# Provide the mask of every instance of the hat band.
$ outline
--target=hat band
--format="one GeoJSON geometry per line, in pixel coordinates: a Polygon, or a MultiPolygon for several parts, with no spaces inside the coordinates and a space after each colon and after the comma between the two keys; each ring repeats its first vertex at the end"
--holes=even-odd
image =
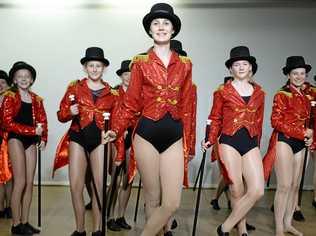
{"type": "Polygon", "coordinates": [[[169,13],[170,15],[170,12],[165,10],[157,10],[152,13],[169,13]]]}

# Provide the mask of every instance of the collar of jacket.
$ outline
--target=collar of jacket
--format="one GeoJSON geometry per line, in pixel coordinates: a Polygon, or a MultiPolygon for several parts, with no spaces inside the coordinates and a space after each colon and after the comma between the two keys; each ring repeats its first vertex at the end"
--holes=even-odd
{"type": "MultiPolygon", "coordinates": [[[[79,86],[83,89],[90,94],[91,94],[91,100],[93,100],[91,92],[91,90],[88,86],[87,84],[88,78],[85,78],[79,81],[79,86]]],[[[111,91],[109,84],[102,80],[101,79],[101,83],[105,86],[101,93],[100,93],[99,97],[102,97],[107,95],[112,92],[111,91]]]]}
{"type": "MultiPolygon", "coordinates": [[[[149,60],[158,64],[164,67],[165,67],[165,66],[161,60],[154,51],[155,50],[151,49],[148,52],[149,60]]],[[[169,67],[174,64],[180,61],[179,57],[177,53],[173,51],[170,52],[172,52],[168,66],[169,67]]]]}
{"type": "MultiPolygon", "coordinates": [[[[225,84],[223,89],[226,90],[227,90],[228,93],[233,94],[236,96],[241,103],[245,104],[245,102],[235,88],[233,87],[232,82],[231,80],[225,84]]],[[[254,88],[254,90],[247,105],[251,103],[255,98],[263,92],[261,88],[261,86],[254,82],[251,82],[254,88]]]]}

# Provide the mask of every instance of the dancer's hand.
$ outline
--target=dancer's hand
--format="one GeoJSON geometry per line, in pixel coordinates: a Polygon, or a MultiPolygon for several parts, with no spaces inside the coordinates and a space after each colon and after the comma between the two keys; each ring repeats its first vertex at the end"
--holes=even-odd
{"type": "Polygon", "coordinates": [[[119,166],[124,162],[120,161],[116,161],[114,162],[115,166],[119,167],[117,166],[119,166]]]}
{"type": "Polygon", "coordinates": [[[43,129],[41,125],[37,125],[35,129],[35,135],[40,136],[42,136],[43,129]]]}
{"type": "Polygon", "coordinates": [[[305,136],[308,140],[309,139],[313,137],[313,130],[308,128],[308,129],[305,130],[304,138],[305,136]]]}
{"type": "Polygon", "coordinates": [[[75,116],[79,114],[79,109],[78,104],[73,104],[75,105],[71,105],[70,108],[70,112],[72,116],[75,116]]]}
{"type": "Polygon", "coordinates": [[[211,145],[209,141],[205,142],[203,139],[201,143],[202,152],[205,152],[209,147],[210,149],[211,145]]]}
{"type": "Polygon", "coordinates": [[[312,145],[313,141],[313,137],[309,138],[307,140],[307,138],[303,141],[305,141],[305,146],[307,146],[308,147],[312,145]]]}
{"type": "Polygon", "coordinates": [[[41,150],[44,150],[46,146],[46,143],[45,142],[41,140],[42,141],[38,144],[38,148],[41,150]]]}
{"type": "Polygon", "coordinates": [[[106,144],[113,141],[117,138],[117,134],[113,131],[112,130],[108,130],[105,134],[105,131],[102,131],[101,136],[101,144],[106,144]]]}

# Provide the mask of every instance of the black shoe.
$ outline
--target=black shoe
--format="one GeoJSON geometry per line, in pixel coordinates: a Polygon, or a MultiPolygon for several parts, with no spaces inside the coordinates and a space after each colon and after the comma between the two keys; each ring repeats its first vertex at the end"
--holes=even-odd
{"type": "Polygon", "coordinates": [[[218,203],[218,200],[216,199],[212,199],[214,200],[211,200],[210,204],[211,204],[214,210],[220,210],[221,209],[218,203]]]}
{"type": "Polygon", "coordinates": [[[4,214],[5,212],[5,216],[7,219],[11,219],[12,217],[12,212],[11,207],[7,207],[6,209],[5,207],[4,214]]]}
{"type": "Polygon", "coordinates": [[[24,226],[25,228],[30,230],[33,234],[39,234],[40,232],[40,230],[34,227],[30,224],[28,222],[24,224],[24,226]]]}
{"type": "Polygon", "coordinates": [[[274,204],[272,204],[271,209],[270,207],[271,212],[274,212],[274,204]]]}
{"type": "Polygon", "coordinates": [[[301,221],[299,222],[305,221],[305,217],[304,216],[300,210],[296,211],[295,211],[293,215],[293,219],[297,221],[301,221]]]}
{"type": "Polygon", "coordinates": [[[32,231],[24,226],[25,225],[21,223],[16,226],[12,226],[11,229],[11,233],[14,235],[33,235],[32,231]]]}
{"type": "Polygon", "coordinates": [[[99,230],[100,231],[92,232],[92,236],[102,236],[102,232],[99,230]]]}
{"type": "Polygon", "coordinates": [[[243,233],[242,236],[248,236],[248,234],[247,233],[243,233]]]}
{"type": "Polygon", "coordinates": [[[107,223],[107,226],[109,230],[114,231],[121,231],[121,227],[118,225],[114,219],[110,219],[107,223]]]}
{"type": "Polygon", "coordinates": [[[172,222],[171,229],[173,230],[177,228],[178,226],[178,224],[175,218],[172,222]]]}
{"type": "Polygon", "coordinates": [[[246,221],[246,227],[247,231],[255,231],[256,229],[256,227],[250,224],[249,225],[246,221]]]}
{"type": "Polygon", "coordinates": [[[85,204],[85,209],[88,210],[92,210],[92,201],[90,201],[86,206],[85,204]]]}
{"type": "Polygon", "coordinates": [[[5,209],[4,211],[0,211],[0,218],[5,218],[5,209]]]}
{"type": "Polygon", "coordinates": [[[117,219],[116,218],[116,223],[120,228],[128,230],[132,229],[132,228],[126,221],[124,217],[122,217],[117,219]]]}
{"type": "Polygon", "coordinates": [[[164,233],[164,236],[173,236],[173,235],[172,231],[168,231],[164,233]]]}
{"type": "Polygon", "coordinates": [[[78,232],[77,230],[75,231],[70,235],[73,236],[86,236],[86,231],[80,232],[78,232]]]}
{"type": "Polygon", "coordinates": [[[316,208],[316,201],[314,199],[312,202],[313,207],[316,208]]]}
{"type": "Polygon", "coordinates": [[[217,232],[218,236],[229,236],[229,232],[223,232],[222,229],[222,225],[219,225],[217,228],[217,232]]]}
{"type": "Polygon", "coordinates": [[[231,201],[228,201],[227,203],[229,211],[230,210],[232,209],[231,205],[231,201]]]}

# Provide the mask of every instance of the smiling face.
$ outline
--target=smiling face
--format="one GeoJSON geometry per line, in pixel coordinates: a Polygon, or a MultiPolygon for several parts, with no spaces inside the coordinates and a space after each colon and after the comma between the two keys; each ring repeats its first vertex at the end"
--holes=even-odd
{"type": "Polygon", "coordinates": [[[252,65],[246,60],[238,60],[233,63],[230,69],[230,71],[234,78],[241,80],[246,79],[251,77],[252,73],[252,65]]]}
{"type": "Polygon", "coordinates": [[[174,34],[173,26],[170,20],[163,18],[157,18],[152,21],[150,27],[150,31],[149,31],[152,36],[152,37],[157,44],[165,44],[170,42],[173,32],[174,34]]]}
{"type": "Polygon", "coordinates": [[[301,87],[304,83],[307,76],[306,69],[304,68],[297,68],[292,70],[291,70],[289,74],[288,73],[288,78],[290,82],[290,84],[296,87],[301,87]]]}
{"type": "Polygon", "coordinates": [[[16,84],[18,88],[25,90],[29,89],[29,88],[32,84],[34,80],[33,81],[32,75],[30,71],[26,69],[21,69],[15,72],[13,80],[15,84],[16,84]]]}
{"type": "Polygon", "coordinates": [[[90,80],[96,81],[102,78],[102,76],[106,67],[103,62],[97,61],[89,61],[85,63],[84,68],[90,80]]]}

